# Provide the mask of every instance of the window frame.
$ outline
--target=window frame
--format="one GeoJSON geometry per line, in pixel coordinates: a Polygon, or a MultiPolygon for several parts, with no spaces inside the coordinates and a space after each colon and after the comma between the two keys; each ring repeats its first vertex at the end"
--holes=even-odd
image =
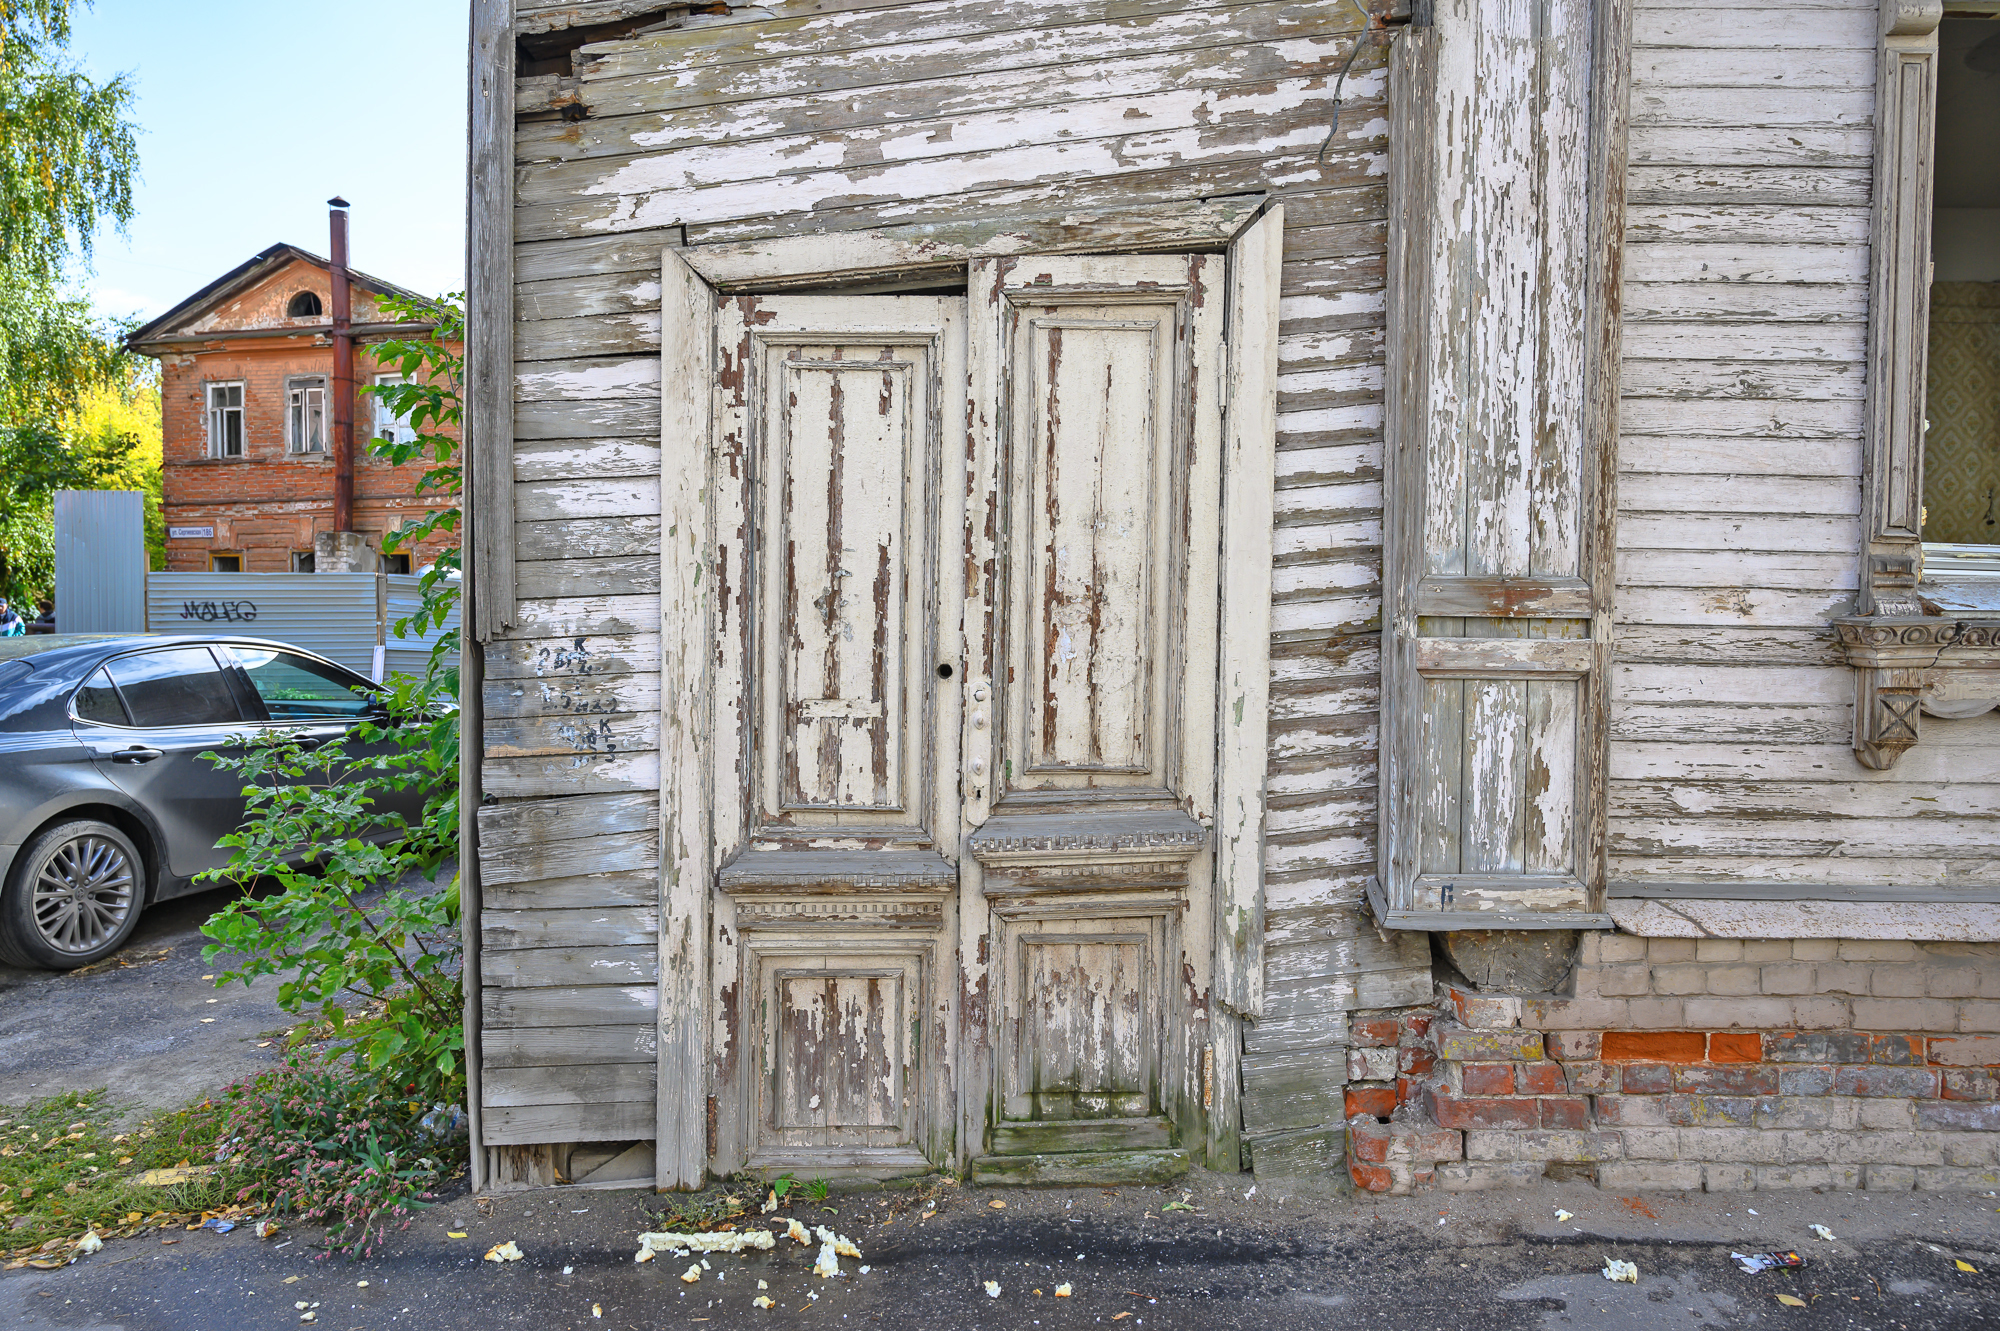
{"type": "Polygon", "coordinates": [[[1854,673],[1853,749],[1861,766],[1885,771],[1921,739],[1922,714],[1962,719],[1989,709],[1952,704],[1954,676],[1987,675],[2000,663],[2000,631],[1990,624],[1991,612],[1954,607],[1976,606],[1993,585],[1992,577],[1964,577],[1966,561],[1939,544],[1929,571],[1921,533],[1940,25],[1947,14],[1980,12],[1961,0],[1884,4],[1877,68],[1866,419],[1862,465],[1862,533],[1855,613],[1833,621],[1837,648],[1854,673]]]}
{"type": "Polygon", "coordinates": [[[213,642],[184,642],[166,644],[117,653],[101,659],[71,693],[68,702],[68,713],[74,722],[101,728],[154,733],[166,731],[210,731],[258,724],[257,719],[249,715],[249,701],[257,696],[246,680],[239,679],[240,667],[213,642]],[[140,723],[116,676],[108,669],[112,664],[134,658],[189,650],[205,651],[215,666],[238,712],[238,718],[232,722],[205,721],[178,725],[140,723]],[[78,717],[75,710],[76,696],[99,672],[104,673],[125,713],[126,721],[123,725],[78,717]]]}
{"type": "Polygon", "coordinates": [[[247,427],[247,385],[244,379],[204,381],[204,419],[206,454],[209,460],[234,461],[247,459],[249,455],[247,427]],[[238,452],[226,453],[226,421],[230,412],[236,415],[238,452]],[[216,404],[216,393],[235,389],[239,396],[234,406],[216,404]]]}
{"type": "MultiPolygon", "coordinates": [[[[389,416],[387,405],[380,396],[371,395],[373,416],[371,427],[370,440],[405,444],[414,442],[417,432],[405,417],[389,416]]],[[[377,373],[372,378],[373,385],[377,387],[393,384],[407,384],[410,376],[400,373],[377,373]]]]}
{"type": "Polygon", "coordinates": [[[329,429],[330,422],[328,394],[330,390],[329,375],[297,375],[288,377],[285,382],[285,402],[284,427],[287,456],[301,458],[324,458],[330,456],[329,429]],[[301,413],[310,414],[311,406],[310,394],[318,393],[318,447],[308,447],[309,440],[301,440],[301,413]]]}
{"type": "Polygon", "coordinates": [[[209,568],[205,571],[212,573],[241,573],[245,571],[243,564],[243,554],[239,551],[208,551],[209,568]],[[217,567],[216,562],[218,558],[223,559],[232,559],[236,561],[236,567],[232,569],[217,567]]]}

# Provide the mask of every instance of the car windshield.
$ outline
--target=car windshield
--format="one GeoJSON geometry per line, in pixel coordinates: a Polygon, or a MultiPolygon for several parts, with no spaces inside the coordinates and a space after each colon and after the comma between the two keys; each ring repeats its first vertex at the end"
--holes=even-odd
{"type": "Polygon", "coordinates": [[[273,722],[361,718],[375,708],[375,692],[371,685],[337,668],[296,654],[265,648],[238,646],[228,648],[246,674],[273,722]]]}

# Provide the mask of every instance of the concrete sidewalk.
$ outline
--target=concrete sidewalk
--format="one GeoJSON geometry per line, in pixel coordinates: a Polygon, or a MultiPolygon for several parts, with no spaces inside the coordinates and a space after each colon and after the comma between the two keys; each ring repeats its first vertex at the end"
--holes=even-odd
{"type": "Polygon", "coordinates": [[[0,1277],[0,1326],[185,1331],[298,1328],[305,1302],[317,1328],[535,1328],[539,1331],[797,1325],[961,1331],[1022,1328],[1411,1329],[1738,1327],[1976,1328],[2000,1325],[2000,1199],[1976,1195],[1855,1193],[1616,1195],[1571,1183],[1517,1193],[1310,1201],[1253,1179],[1197,1174],[1173,1189],[964,1190],[952,1184],[843,1193],[780,1213],[837,1229],[862,1249],[833,1280],[811,1274],[815,1250],[781,1238],[774,1252],[712,1257],[698,1282],[680,1279],[693,1260],[666,1255],[635,1265],[636,1235],[654,1227],[663,1201],[647,1192],[562,1188],[482,1199],[457,1193],[367,1261],[314,1260],[309,1234],[190,1233],[117,1242],[61,1271],[0,1277]],[[1807,1266],[1746,1276],[1728,1254],[1796,1248],[1807,1266]],[[1611,1284],[1599,1274],[1609,1256],[1637,1264],[1639,1284],[1611,1284]],[[513,1239],[526,1256],[505,1265],[480,1260],[490,1246],[513,1239]],[[1160,1209],[1186,1194],[1194,1211],[1160,1209]],[[1825,1224],[1838,1238],[1815,1238],[1812,1223],[1825,1224]]]}

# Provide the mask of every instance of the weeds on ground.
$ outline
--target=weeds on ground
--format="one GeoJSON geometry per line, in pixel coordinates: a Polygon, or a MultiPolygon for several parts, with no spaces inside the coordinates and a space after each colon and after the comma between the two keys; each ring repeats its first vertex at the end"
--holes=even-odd
{"type": "Polygon", "coordinates": [[[79,1239],[93,1230],[103,1239],[127,1236],[149,1229],[175,1229],[230,1205],[231,1173],[213,1162],[222,1109],[210,1101],[147,1118],[125,1133],[114,1131],[124,1108],[111,1102],[104,1090],[58,1094],[19,1108],[0,1108],[0,1249],[12,1263],[28,1261],[61,1262],[79,1239]],[[163,1185],[138,1182],[151,1170],[173,1170],[176,1181],[163,1185]]]}
{"type": "Polygon", "coordinates": [[[236,1184],[235,1201],[327,1228],[326,1251],[366,1257],[434,1200],[437,1188],[464,1166],[467,1145],[456,1132],[423,1121],[429,1106],[367,1069],[311,1051],[295,1051],[278,1067],[227,1087],[216,1097],[222,1109],[217,1152],[227,1156],[236,1184]]]}

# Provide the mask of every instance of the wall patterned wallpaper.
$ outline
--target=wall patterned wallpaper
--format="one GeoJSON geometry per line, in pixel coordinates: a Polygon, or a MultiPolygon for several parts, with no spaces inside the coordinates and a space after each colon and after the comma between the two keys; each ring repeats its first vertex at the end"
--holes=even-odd
{"type": "Polygon", "coordinates": [[[1924,452],[1925,541],[2000,545],[2000,283],[1951,282],[1932,285],[1927,415],[1929,425],[1924,452]]]}

